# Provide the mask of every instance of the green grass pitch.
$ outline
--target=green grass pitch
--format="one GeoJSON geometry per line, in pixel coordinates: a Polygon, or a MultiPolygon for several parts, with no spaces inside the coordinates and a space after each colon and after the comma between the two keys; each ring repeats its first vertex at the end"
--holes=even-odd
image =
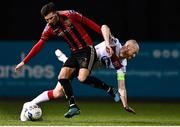
{"type": "Polygon", "coordinates": [[[169,126],[180,125],[180,103],[176,102],[137,102],[139,101],[133,102],[129,102],[129,106],[130,105],[136,110],[137,114],[135,115],[129,113],[125,111],[122,107],[121,103],[116,103],[112,101],[100,101],[102,100],[96,101],[77,101],[78,104],[81,110],[81,114],[70,119],[64,118],[64,114],[67,110],[67,102],[65,101],[59,100],[43,103],[40,105],[43,111],[43,115],[42,120],[38,121],[33,121],[23,122],[19,121],[19,115],[24,101],[0,100],[0,126],[13,126],[11,125],[18,126],[140,126],[138,125],[145,126],[169,126]]]}

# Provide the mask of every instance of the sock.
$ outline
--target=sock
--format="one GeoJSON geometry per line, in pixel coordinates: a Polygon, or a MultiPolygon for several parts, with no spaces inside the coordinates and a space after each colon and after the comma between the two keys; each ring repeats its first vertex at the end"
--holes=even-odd
{"type": "Polygon", "coordinates": [[[69,106],[72,107],[75,105],[75,101],[74,96],[71,96],[69,100],[69,106]]]}
{"type": "Polygon", "coordinates": [[[84,83],[91,86],[95,88],[98,88],[104,90],[112,96],[114,97],[115,96],[113,92],[113,88],[109,86],[105,83],[97,78],[93,76],[88,76],[84,82],[82,83],[84,83]]]}
{"type": "Polygon", "coordinates": [[[59,81],[63,87],[64,89],[64,91],[68,100],[70,107],[74,105],[75,105],[75,100],[73,94],[73,90],[69,80],[67,79],[60,79],[59,81]]]}
{"type": "Polygon", "coordinates": [[[48,96],[49,100],[50,100],[54,99],[53,90],[50,90],[47,92],[48,96]]]}
{"type": "Polygon", "coordinates": [[[48,101],[54,99],[53,94],[53,90],[48,90],[50,91],[45,91],[32,100],[31,103],[36,104],[38,104],[42,102],[48,101]]]}
{"type": "Polygon", "coordinates": [[[113,87],[109,87],[109,90],[106,92],[109,94],[113,97],[115,97],[115,93],[113,92],[115,92],[113,87]]]}

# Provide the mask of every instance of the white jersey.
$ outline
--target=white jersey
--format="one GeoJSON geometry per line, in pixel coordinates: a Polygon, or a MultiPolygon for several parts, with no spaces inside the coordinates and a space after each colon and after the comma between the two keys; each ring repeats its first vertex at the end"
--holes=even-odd
{"type": "MultiPolygon", "coordinates": [[[[106,52],[106,48],[104,40],[103,42],[102,42],[99,44],[95,46],[96,51],[98,59],[101,63],[104,63],[107,68],[110,68],[115,69],[115,68],[108,53],[106,52]]],[[[119,56],[120,50],[122,46],[118,39],[117,38],[113,38],[110,44],[110,46],[115,46],[116,50],[115,51],[117,52],[115,52],[117,56],[119,56]]],[[[121,72],[125,73],[126,71],[127,61],[126,59],[122,59],[121,61],[120,59],[120,62],[122,66],[121,68],[115,70],[117,70],[117,73],[121,73],[121,72]]]]}

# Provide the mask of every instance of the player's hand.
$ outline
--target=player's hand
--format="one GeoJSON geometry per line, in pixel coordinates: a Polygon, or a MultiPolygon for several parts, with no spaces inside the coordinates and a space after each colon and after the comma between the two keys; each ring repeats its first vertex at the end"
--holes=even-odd
{"type": "Polygon", "coordinates": [[[24,62],[20,62],[15,68],[15,72],[19,72],[24,65],[24,62]]]}
{"type": "Polygon", "coordinates": [[[111,47],[107,47],[106,45],[106,50],[109,55],[109,57],[110,55],[111,57],[114,52],[112,48],[111,47]]]}
{"type": "Polygon", "coordinates": [[[124,109],[128,112],[133,113],[131,114],[136,114],[135,110],[128,106],[124,107],[124,109]]]}

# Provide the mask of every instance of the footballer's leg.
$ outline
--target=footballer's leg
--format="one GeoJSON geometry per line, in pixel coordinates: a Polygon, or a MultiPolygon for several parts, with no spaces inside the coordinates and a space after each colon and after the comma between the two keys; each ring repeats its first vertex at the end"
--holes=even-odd
{"type": "Polygon", "coordinates": [[[116,102],[120,101],[120,96],[118,90],[112,87],[107,85],[106,83],[95,77],[94,76],[90,76],[91,71],[93,66],[97,59],[96,52],[95,54],[95,49],[93,47],[89,47],[89,49],[87,49],[87,51],[86,55],[82,54],[84,55],[78,59],[79,65],[80,63],[80,68],[78,78],[79,81],[85,84],[92,86],[92,87],[101,89],[105,91],[114,98],[115,103],[116,102]]]}
{"type": "Polygon", "coordinates": [[[59,82],[58,81],[56,87],[52,90],[45,91],[31,101],[32,104],[37,104],[51,100],[64,96],[63,92],[63,88],[59,82]]]}
{"type": "Polygon", "coordinates": [[[81,83],[83,83],[91,86],[95,88],[101,89],[107,92],[109,95],[113,97],[115,102],[119,102],[120,100],[120,95],[117,89],[112,87],[113,86],[109,86],[104,82],[93,76],[88,76],[84,82],[81,83]]]}
{"type": "Polygon", "coordinates": [[[75,101],[74,95],[73,94],[73,90],[71,85],[71,81],[76,74],[77,71],[77,74],[79,70],[79,66],[77,60],[75,56],[75,54],[71,54],[71,55],[64,64],[63,67],[62,67],[58,77],[59,82],[60,82],[63,87],[63,89],[69,104],[69,108],[67,113],[64,114],[65,118],[70,118],[74,116],[75,115],[76,115],[80,114],[80,110],[77,105],[75,101]]]}
{"type": "MultiPolygon", "coordinates": [[[[80,114],[80,110],[78,106],[74,103],[75,104],[71,103],[73,104],[70,104],[69,108],[68,112],[64,114],[65,118],[70,118],[76,115],[79,115],[80,114]]],[[[76,76],[78,75],[78,69],[77,69],[72,73],[71,80],[76,76]]],[[[70,101],[68,102],[70,103],[70,101]]],[[[74,98],[73,99],[74,101],[74,98]]]]}
{"type": "Polygon", "coordinates": [[[48,101],[54,99],[61,97],[64,95],[63,90],[63,89],[60,83],[58,82],[54,90],[51,90],[45,91],[32,100],[32,101],[24,103],[23,107],[21,111],[20,118],[21,121],[28,121],[28,120],[25,116],[25,112],[26,112],[28,107],[34,105],[32,104],[37,104],[48,101]]]}
{"type": "Polygon", "coordinates": [[[74,116],[75,115],[76,115],[80,114],[80,110],[77,105],[76,105],[74,96],[73,95],[73,90],[70,82],[73,74],[74,74],[75,70],[75,68],[63,67],[61,70],[58,78],[63,87],[66,97],[68,100],[69,104],[69,108],[68,112],[64,114],[65,118],[70,118],[74,116]]]}
{"type": "MultiPolygon", "coordinates": [[[[85,82],[87,83],[84,83],[95,88],[101,89],[105,91],[111,96],[113,97],[115,102],[119,102],[120,100],[120,95],[117,89],[110,86],[109,86],[95,77],[91,76],[89,76],[85,82]],[[93,84],[92,82],[93,80],[93,84]]],[[[55,52],[56,55],[59,61],[62,61],[64,64],[67,59],[66,55],[60,50],[58,48],[55,52]]],[[[82,82],[85,80],[82,78],[86,76],[81,77],[83,76],[81,76],[80,75],[79,80],[82,82]]],[[[76,76],[78,75],[77,70],[74,74],[74,77],[76,74],[76,76]]],[[[97,57],[95,56],[94,56],[95,58],[97,57]]],[[[89,53],[88,56],[90,53],[89,51],[89,53]]],[[[96,62],[98,61],[93,61],[96,62]]],[[[83,75],[85,74],[80,74],[83,75]]],[[[88,60],[87,58],[86,60],[88,60]]]]}

